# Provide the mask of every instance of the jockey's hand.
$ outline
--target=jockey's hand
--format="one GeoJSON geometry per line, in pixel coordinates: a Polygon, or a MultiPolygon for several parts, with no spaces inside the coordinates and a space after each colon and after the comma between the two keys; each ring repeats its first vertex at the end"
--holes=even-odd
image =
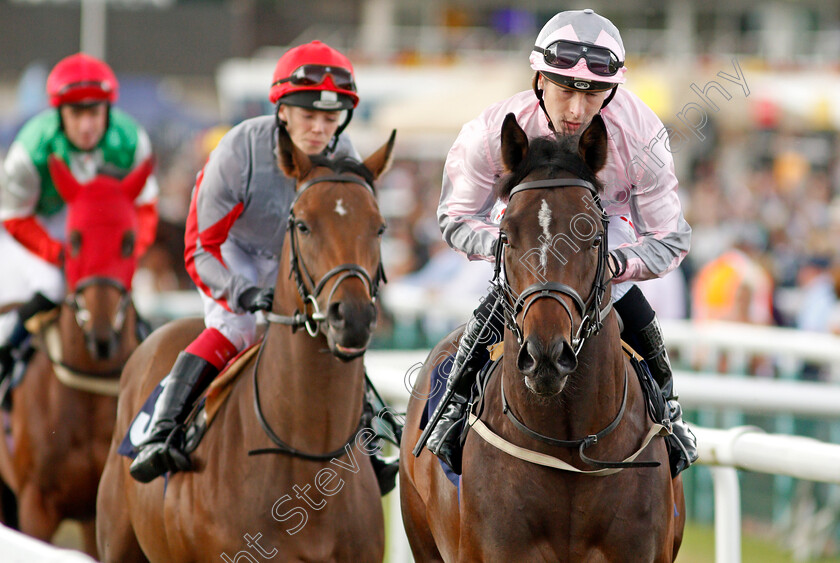
{"type": "Polygon", "coordinates": [[[251,287],[243,292],[239,299],[239,305],[245,310],[252,313],[261,310],[270,310],[272,306],[274,295],[274,288],[268,288],[251,287]]]}
{"type": "Polygon", "coordinates": [[[608,267],[611,273],[614,278],[620,276],[625,272],[626,266],[622,264],[621,260],[612,252],[608,253],[607,263],[608,267]]]}

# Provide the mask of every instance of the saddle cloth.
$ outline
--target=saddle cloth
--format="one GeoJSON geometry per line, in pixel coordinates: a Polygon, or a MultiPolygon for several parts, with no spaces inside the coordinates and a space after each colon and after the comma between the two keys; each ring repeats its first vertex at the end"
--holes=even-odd
{"type": "MultiPolygon", "coordinates": [[[[235,381],[249,361],[259,350],[259,341],[233,358],[222,371],[211,383],[205,392],[200,396],[185,422],[186,446],[185,450],[188,454],[195,449],[206,432],[219,409],[229,395],[235,381]]],[[[151,432],[150,423],[157,399],[158,399],[169,376],[168,374],[152,391],[133,420],[118,449],[118,453],[131,459],[135,458],[139,450],[138,446],[147,439],[151,432]]]]}

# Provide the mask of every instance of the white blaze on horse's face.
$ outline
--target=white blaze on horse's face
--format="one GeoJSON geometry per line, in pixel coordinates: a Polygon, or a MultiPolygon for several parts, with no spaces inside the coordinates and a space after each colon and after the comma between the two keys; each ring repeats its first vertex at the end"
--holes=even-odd
{"type": "Polygon", "coordinates": [[[538,222],[542,229],[543,235],[541,238],[542,245],[540,251],[540,266],[544,277],[546,273],[549,245],[552,239],[551,233],[549,229],[552,215],[551,210],[545,199],[543,199],[538,214],[538,222]]]}
{"type": "Polygon", "coordinates": [[[343,201],[340,197],[336,202],[335,212],[341,216],[343,217],[344,216],[348,213],[346,209],[343,205],[343,201]]]}

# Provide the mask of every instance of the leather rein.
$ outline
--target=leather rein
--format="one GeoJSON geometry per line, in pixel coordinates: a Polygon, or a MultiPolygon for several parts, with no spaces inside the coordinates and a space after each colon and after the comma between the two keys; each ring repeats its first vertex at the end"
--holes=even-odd
{"type": "MultiPolygon", "coordinates": [[[[504,292],[508,306],[504,307],[506,326],[515,336],[520,347],[523,343],[523,332],[520,326],[534,302],[542,298],[549,298],[559,302],[572,321],[572,344],[576,358],[588,338],[598,333],[603,326],[603,321],[611,310],[611,301],[601,309],[601,304],[609,280],[605,279],[608,252],[607,229],[609,218],[603,209],[596,187],[590,182],[577,178],[573,179],[551,179],[526,182],[518,185],[511,190],[509,200],[519,192],[536,189],[547,189],[571,186],[584,187],[590,192],[598,208],[603,229],[603,238],[599,247],[595,278],[589,295],[585,302],[575,289],[565,284],[549,281],[534,283],[517,296],[501,274],[504,268],[504,244],[498,244],[496,250],[496,267],[493,283],[504,292]],[[572,311],[563,296],[570,298],[582,318],[576,331],[572,311]],[[522,316],[518,324],[516,319],[521,312],[522,316]],[[514,298],[514,305],[510,306],[510,300],[514,298]]],[[[623,396],[618,412],[606,427],[594,434],[576,440],[561,440],[543,435],[530,428],[516,417],[506,399],[503,377],[499,377],[502,411],[519,432],[550,446],[577,449],[581,459],[585,464],[599,469],[591,471],[581,470],[555,457],[523,448],[509,442],[489,429],[477,415],[470,413],[468,424],[483,438],[494,446],[517,458],[548,467],[595,476],[605,476],[627,468],[656,467],[661,463],[657,461],[633,461],[657,434],[670,433],[668,428],[655,422],[638,451],[621,461],[600,461],[587,456],[584,451],[597,443],[617,428],[625,413],[628,393],[628,373],[625,363],[624,372],[623,396]]]]}
{"type": "MultiPolygon", "coordinates": [[[[295,231],[295,222],[294,207],[303,192],[314,184],[325,182],[335,182],[354,183],[365,187],[369,194],[375,198],[375,192],[370,184],[355,176],[333,174],[314,178],[300,185],[290,207],[288,226],[290,241],[290,252],[291,272],[304,305],[311,304],[314,312],[308,313],[297,311],[291,316],[280,315],[272,312],[264,312],[267,322],[289,326],[295,331],[302,326],[313,339],[318,335],[320,323],[326,320],[326,315],[319,310],[317,300],[329,280],[338,277],[327,298],[327,304],[331,302],[337,288],[345,279],[360,278],[365,285],[372,300],[376,300],[380,283],[387,283],[381,259],[373,277],[362,267],[356,264],[343,264],[330,269],[316,284],[301,256],[295,231]]],[[[358,425],[341,447],[327,453],[315,454],[301,451],[284,442],[273,430],[265,418],[261,405],[257,374],[265,345],[265,341],[260,346],[253,372],[254,406],[256,416],[265,433],[277,447],[256,449],[248,452],[249,456],[265,454],[284,454],[311,461],[324,461],[340,457],[346,454],[348,446],[354,442],[359,431],[368,424],[368,418],[363,407],[358,425]]]]}

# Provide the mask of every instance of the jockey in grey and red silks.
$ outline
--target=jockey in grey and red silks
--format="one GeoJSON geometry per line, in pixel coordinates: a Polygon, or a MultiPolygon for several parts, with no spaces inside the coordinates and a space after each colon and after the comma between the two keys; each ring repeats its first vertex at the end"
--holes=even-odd
{"type": "MultiPolygon", "coordinates": [[[[255,341],[256,318],[242,308],[240,301],[243,292],[254,287],[273,287],[276,280],[279,258],[286,227],[285,219],[295,192],[295,181],[285,176],[277,164],[278,119],[273,115],[249,119],[236,126],[224,136],[198,175],[187,218],[185,260],[187,270],[201,292],[205,307],[206,331],[186,350],[222,366],[229,358],[255,341]]],[[[343,54],[316,41],[290,50],[278,62],[269,98],[271,102],[313,109],[352,110],[358,101],[355,91],[338,88],[329,74],[318,84],[298,85],[282,80],[303,66],[316,64],[347,69],[352,77],[352,64],[343,54]]],[[[332,156],[361,158],[345,135],[324,151],[332,156]]]]}

